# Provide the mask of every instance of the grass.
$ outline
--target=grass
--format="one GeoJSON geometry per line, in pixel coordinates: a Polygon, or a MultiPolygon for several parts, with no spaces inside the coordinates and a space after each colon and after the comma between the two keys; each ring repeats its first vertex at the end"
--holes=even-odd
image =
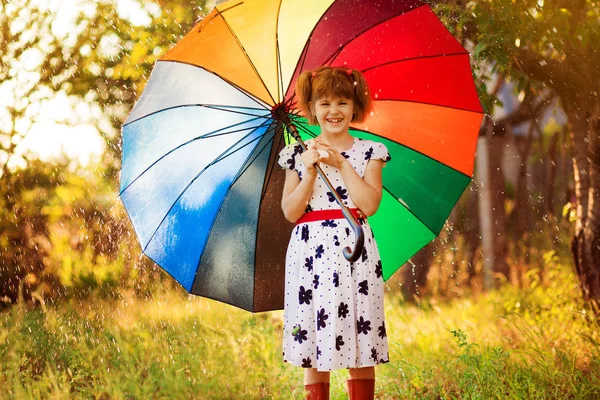
{"type": "MultiPolygon", "coordinates": [[[[35,399],[83,398],[88,399],[303,399],[302,370],[283,363],[281,359],[282,313],[251,314],[216,302],[183,294],[178,291],[164,291],[142,299],[126,292],[115,299],[91,295],[30,308],[18,305],[0,315],[0,398],[35,399]]],[[[444,302],[431,298],[417,306],[405,304],[392,290],[386,294],[386,311],[391,363],[377,367],[376,398],[384,399],[600,399],[600,331],[597,324],[584,309],[573,273],[555,265],[544,273],[544,282],[534,279],[527,289],[517,290],[511,286],[486,294],[444,302]]],[[[332,399],[345,399],[345,370],[332,373],[332,399]]]]}

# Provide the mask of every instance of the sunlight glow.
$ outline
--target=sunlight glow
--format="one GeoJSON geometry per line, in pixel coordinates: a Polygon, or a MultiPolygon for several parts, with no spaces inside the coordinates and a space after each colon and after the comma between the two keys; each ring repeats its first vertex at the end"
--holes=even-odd
{"type": "MultiPolygon", "coordinates": [[[[96,126],[104,119],[98,110],[93,108],[92,97],[75,101],[60,93],[48,93],[50,98],[42,102],[39,107],[31,106],[27,111],[33,122],[19,121],[14,128],[24,136],[9,163],[9,168],[25,167],[25,161],[21,156],[28,153],[47,161],[65,156],[84,166],[97,162],[107,147],[96,126]]],[[[96,5],[94,1],[62,0],[31,0],[33,4],[41,9],[56,12],[56,17],[52,26],[52,33],[68,41],[78,13],[82,12],[87,15],[93,15],[96,5]]],[[[117,11],[123,18],[127,18],[134,25],[145,25],[151,22],[149,15],[160,15],[160,7],[156,2],[147,1],[143,3],[143,8],[138,0],[116,0],[117,11]]],[[[34,80],[37,76],[36,68],[40,65],[42,55],[39,50],[33,49],[21,57],[22,62],[14,67],[19,70],[18,80],[34,80]]],[[[0,85],[0,107],[15,104],[21,96],[15,92],[14,84],[9,81],[0,85]]],[[[114,48],[115,38],[106,36],[101,39],[100,48],[107,49],[114,48]]],[[[81,55],[89,55],[92,50],[88,45],[81,48],[81,55]]],[[[0,123],[4,124],[8,122],[0,116],[0,123]]]]}

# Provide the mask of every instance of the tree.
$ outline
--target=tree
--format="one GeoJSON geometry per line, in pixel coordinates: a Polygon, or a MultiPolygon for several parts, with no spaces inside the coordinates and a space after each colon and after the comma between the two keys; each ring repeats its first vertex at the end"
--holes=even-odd
{"type": "Polygon", "coordinates": [[[494,72],[503,73],[517,81],[520,88],[548,89],[559,98],[568,118],[572,130],[574,178],[577,202],[577,217],[572,247],[575,264],[584,296],[594,302],[600,301],[600,122],[599,84],[600,70],[600,30],[597,25],[600,14],[600,3],[589,0],[526,0],[517,2],[510,0],[483,0],[479,1],[451,0],[438,5],[437,10],[446,18],[457,36],[473,45],[473,55],[478,62],[485,60],[494,64],[494,72]]]}
{"type": "Polygon", "coordinates": [[[146,16],[145,24],[136,25],[118,13],[115,2],[107,0],[78,2],[78,14],[64,34],[55,29],[57,12],[40,8],[26,0],[0,2],[0,113],[0,297],[9,302],[16,300],[19,287],[23,287],[26,297],[46,272],[59,273],[50,256],[53,222],[59,223],[63,232],[82,232],[81,224],[92,242],[73,241],[74,251],[84,251],[88,245],[92,247],[91,263],[106,256],[114,257],[116,250],[110,244],[133,235],[124,213],[110,213],[110,209],[120,205],[115,198],[108,202],[96,199],[106,190],[96,184],[95,189],[81,184],[73,186],[67,160],[45,163],[35,160],[35,155],[25,155],[22,164],[10,167],[19,144],[39,119],[37,111],[43,103],[62,92],[75,102],[85,103],[100,111],[95,125],[106,140],[108,149],[98,169],[115,193],[118,186],[117,174],[120,166],[120,128],[144,84],[157,58],[189,30],[199,15],[198,7],[205,1],[162,2],[162,7],[150,0],[138,0],[139,16],[146,16]],[[72,202],[60,201],[59,189],[74,190],[72,202]],[[49,216],[45,210],[53,209],[49,216]]]}

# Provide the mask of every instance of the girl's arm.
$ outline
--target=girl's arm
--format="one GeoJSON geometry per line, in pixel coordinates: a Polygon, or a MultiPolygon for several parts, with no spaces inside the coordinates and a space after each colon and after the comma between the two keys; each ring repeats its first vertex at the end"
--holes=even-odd
{"type": "Polygon", "coordinates": [[[282,203],[282,208],[285,218],[289,221],[294,223],[304,214],[312,193],[313,187],[316,177],[316,173],[312,175],[307,174],[302,180],[300,180],[296,171],[292,170],[286,170],[286,174],[283,192],[282,203]]]}
{"type": "Polygon", "coordinates": [[[281,205],[285,218],[289,221],[294,223],[305,213],[306,207],[309,203],[317,173],[314,164],[319,161],[319,156],[316,150],[314,143],[308,143],[308,151],[302,153],[300,157],[302,162],[306,167],[306,171],[301,181],[296,171],[290,170],[286,170],[286,174],[281,205]]]}
{"type": "Polygon", "coordinates": [[[364,174],[364,178],[360,177],[348,160],[345,160],[340,167],[340,171],[345,184],[351,198],[354,203],[362,212],[368,216],[374,215],[380,204],[382,196],[382,175],[383,161],[379,160],[369,160],[364,174]]]}
{"type": "Polygon", "coordinates": [[[321,160],[325,163],[339,169],[346,187],[353,202],[362,212],[368,216],[375,214],[381,201],[382,195],[382,170],[384,163],[380,160],[369,160],[364,175],[364,179],[360,177],[348,160],[326,142],[321,140],[317,142],[318,146],[327,150],[329,157],[321,160]]]}

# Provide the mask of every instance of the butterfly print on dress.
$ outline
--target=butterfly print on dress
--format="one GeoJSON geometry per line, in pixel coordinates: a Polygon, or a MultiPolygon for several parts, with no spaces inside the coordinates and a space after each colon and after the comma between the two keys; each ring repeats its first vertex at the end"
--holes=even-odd
{"type": "Polygon", "coordinates": [[[338,307],[338,318],[346,318],[349,312],[348,305],[343,302],[342,301],[338,307]]]}
{"type": "Polygon", "coordinates": [[[332,227],[334,228],[338,226],[335,220],[324,220],[321,224],[321,226],[326,227],[332,227]]]}
{"type": "Polygon", "coordinates": [[[308,270],[310,273],[313,269],[313,256],[312,256],[305,258],[305,262],[304,267],[308,269],[308,270]]]}
{"type": "MultiPolygon", "coordinates": [[[[336,189],[336,191],[338,195],[342,200],[346,200],[348,198],[347,191],[347,190],[340,186],[339,185],[336,189]]],[[[329,202],[335,202],[336,200],[333,193],[331,192],[327,192],[327,194],[329,202]]]]}
{"type": "Polygon", "coordinates": [[[294,337],[294,341],[296,341],[302,344],[302,342],[307,340],[307,330],[302,330],[301,326],[300,325],[296,325],[293,330],[292,334],[294,337]]]}
{"type": "Polygon", "coordinates": [[[376,267],[375,272],[377,277],[380,278],[382,277],[382,264],[381,260],[379,260],[376,265],[376,267]]]}
{"type": "Polygon", "coordinates": [[[336,350],[339,351],[341,350],[341,346],[342,346],[346,343],[343,341],[343,337],[340,335],[339,334],[336,338],[336,350]]]}
{"type": "Polygon", "coordinates": [[[304,304],[308,304],[309,306],[311,299],[312,301],[312,291],[311,289],[305,290],[304,286],[300,286],[299,291],[299,303],[300,305],[304,304]]]}
{"type": "Polygon", "coordinates": [[[376,361],[377,363],[378,357],[377,351],[375,347],[372,347],[371,350],[371,357],[375,363],[376,361]]]}
{"type": "Polygon", "coordinates": [[[339,276],[337,272],[333,272],[333,280],[332,282],[335,288],[339,287],[339,276]]]}
{"type": "Polygon", "coordinates": [[[329,315],[325,313],[325,309],[323,308],[321,308],[317,314],[317,330],[319,330],[326,327],[326,325],[325,321],[328,319],[329,315]]]}
{"type": "Polygon", "coordinates": [[[365,154],[365,158],[363,159],[367,160],[370,160],[373,154],[373,147],[370,147],[368,151],[365,154]]]}
{"type": "Polygon", "coordinates": [[[320,283],[319,280],[320,276],[315,274],[314,277],[313,281],[314,289],[317,289],[320,283]]]}
{"type": "Polygon", "coordinates": [[[302,154],[303,152],[301,145],[298,144],[294,146],[293,149],[294,150],[292,156],[294,156],[294,157],[298,154],[302,154]]]}
{"type": "Polygon", "coordinates": [[[291,170],[295,170],[295,156],[291,155],[293,156],[286,161],[289,166],[290,171],[291,170]]]}
{"type": "Polygon", "coordinates": [[[372,330],[370,321],[366,320],[361,316],[359,320],[357,320],[357,330],[358,334],[364,333],[366,336],[370,330],[372,330]]]}
{"type": "Polygon", "coordinates": [[[366,295],[368,295],[368,280],[364,280],[357,285],[359,286],[358,293],[360,293],[366,295]]]}
{"type": "Polygon", "coordinates": [[[302,359],[302,367],[305,368],[312,368],[311,360],[310,357],[307,357],[302,359]]]}
{"type": "Polygon", "coordinates": [[[385,321],[383,321],[381,326],[378,327],[378,336],[381,338],[387,337],[385,325],[385,321]]]}
{"type": "Polygon", "coordinates": [[[304,224],[302,227],[301,240],[308,242],[309,236],[309,229],[308,225],[304,224]]]}
{"type": "Polygon", "coordinates": [[[315,258],[321,258],[324,252],[325,252],[324,247],[322,244],[317,247],[316,252],[315,258]]]}

